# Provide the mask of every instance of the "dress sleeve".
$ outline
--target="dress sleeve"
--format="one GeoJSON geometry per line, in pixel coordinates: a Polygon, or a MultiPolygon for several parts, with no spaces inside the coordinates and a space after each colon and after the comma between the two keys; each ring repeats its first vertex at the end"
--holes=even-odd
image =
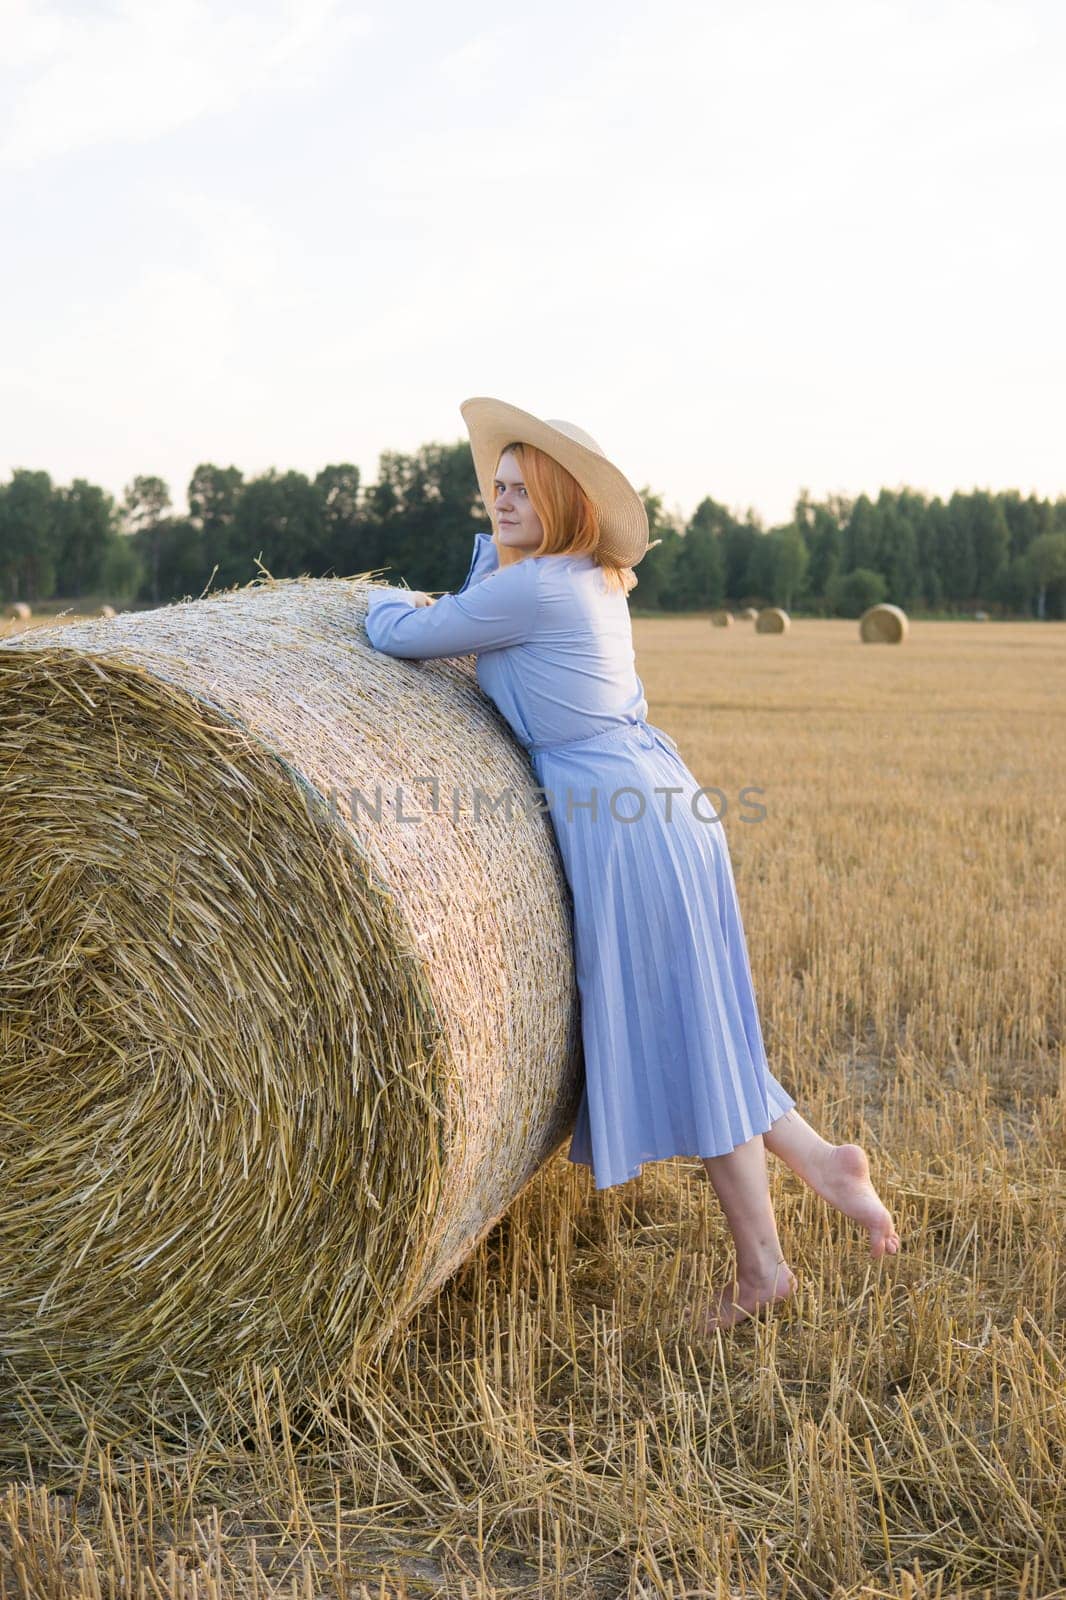
{"type": "Polygon", "coordinates": [[[462,593],[472,586],[499,569],[499,555],[491,532],[480,531],[475,534],[473,553],[467,576],[457,593],[462,593]]]}
{"type": "Polygon", "coordinates": [[[374,648],[396,657],[422,659],[456,656],[520,644],[534,634],[538,605],[536,563],[526,558],[493,573],[463,592],[442,595],[430,606],[415,606],[405,589],[382,586],[371,589],[365,621],[367,637],[374,648]]]}

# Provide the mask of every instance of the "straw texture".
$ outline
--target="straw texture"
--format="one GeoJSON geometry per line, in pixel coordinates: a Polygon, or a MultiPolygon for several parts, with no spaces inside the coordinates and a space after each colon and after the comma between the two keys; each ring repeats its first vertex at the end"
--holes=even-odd
{"type": "Polygon", "coordinates": [[[860,618],[860,637],[863,642],[883,642],[900,643],[908,634],[908,620],[904,611],[893,604],[881,603],[867,609],[860,618]]]}
{"type": "Polygon", "coordinates": [[[580,1040],[567,889],[547,814],[532,808],[529,761],[476,683],[472,660],[407,663],[372,650],[362,627],[370,585],[358,579],[268,581],[158,610],[44,628],[0,642],[0,1306],[0,1393],[14,1377],[45,1411],[59,1390],[123,1405],[152,1390],[154,1414],[245,1381],[248,1362],[265,1363],[290,1390],[330,1389],[452,1273],[573,1126],[580,1086],[580,1040]],[[511,811],[473,813],[474,789],[517,797],[511,811]],[[380,785],[381,816],[350,816],[353,788],[373,804],[380,785]]]}

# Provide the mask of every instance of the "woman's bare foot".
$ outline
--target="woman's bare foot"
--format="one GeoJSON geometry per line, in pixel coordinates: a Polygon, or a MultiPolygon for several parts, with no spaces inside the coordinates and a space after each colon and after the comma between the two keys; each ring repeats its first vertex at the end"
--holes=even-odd
{"type": "Polygon", "coordinates": [[[833,1145],[813,1129],[794,1106],[779,1116],[763,1136],[766,1148],[783,1161],[813,1190],[846,1215],[861,1223],[868,1230],[871,1255],[876,1258],[899,1251],[900,1241],[890,1214],[872,1186],[868,1160],[861,1147],[854,1144],[833,1145]]]}
{"type": "Polygon", "coordinates": [[[759,1279],[749,1279],[739,1276],[727,1287],[716,1292],[711,1299],[709,1312],[693,1314],[692,1322],[702,1333],[733,1327],[736,1323],[766,1314],[776,1304],[792,1295],[797,1287],[797,1279],[783,1259],[770,1272],[759,1279]]]}
{"type": "Polygon", "coordinates": [[[869,1235],[871,1256],[876,1259],[886,1254],[894,1254],[901,1248],[891,1215],[872,1186],[868,1158],[860,1146],[853,1144],[841,1144],[829,1147],[811,1177],[812,1187],[834,1207],[866,1228],[869,1235]]]}

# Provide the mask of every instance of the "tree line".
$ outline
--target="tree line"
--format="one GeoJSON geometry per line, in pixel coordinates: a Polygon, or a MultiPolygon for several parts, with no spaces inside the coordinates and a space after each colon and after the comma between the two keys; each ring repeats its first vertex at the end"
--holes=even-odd
{"type": "MultiPolygon", "coordinates": [[[[236,466],[199,465],[188,484],[186,514],[175,513],[168,485],[156,475],[135,477],[120,501],[83,478],[61,487],[44,471],[16,469],[0,489],[0,601],[78,601],[91,596],[123,604],[157,605],[250,581],[264,569],[276,578],[367,574],[430,591],[454,590],[466,574],[474,532],[490,526],[479,499],[469,444],[463,439],[452,445],[430,443],[413,454],[382,453],[376,482],[364,484],[355,464],[330,465],[316,475],[272,470],[246,479],[236,466]]],[[[741,514],[705,496],[687,521],[665,512],[661,496],[642,489],[653,537],[662,541],[639,565],[633,608],[677,612],[726,606],[777,604],[794,613],[856,616],[869,605],[886,599],[911,613],[968,614],[978,607],[1002,615],[1066,618],[1066,499],[1023,498],[1018,490],[957,492],[945,501],[907,488],[815,501],[803,490],[788,522],[767,529],[753,509],[741,514]]]]}

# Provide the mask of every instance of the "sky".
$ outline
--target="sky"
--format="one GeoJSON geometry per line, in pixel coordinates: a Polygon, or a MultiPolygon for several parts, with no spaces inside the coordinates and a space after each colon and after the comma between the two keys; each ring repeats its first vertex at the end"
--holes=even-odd
{"type": "Polygon", "coordinates": [[[538,0],[534,8],[458,0],[256,0],[255,6],[160,0],[52,5],[0,0],[0,477],[21,466],[102,484],[118,497],[135,473],[162,475],[180,510],[193,467],[206,461],[254,472],[352,462],[373,482],[381,452],[466,439],[459,402],[483,394],[585,428],[632,482],[686,518],[705,495],[771,523],[788,520],[797,493],[858,495],[906,484],[934,495],[978,487],[1066,495],[1066,94],[1066,9],[1056,0],[586,0],[538,0]]]}

